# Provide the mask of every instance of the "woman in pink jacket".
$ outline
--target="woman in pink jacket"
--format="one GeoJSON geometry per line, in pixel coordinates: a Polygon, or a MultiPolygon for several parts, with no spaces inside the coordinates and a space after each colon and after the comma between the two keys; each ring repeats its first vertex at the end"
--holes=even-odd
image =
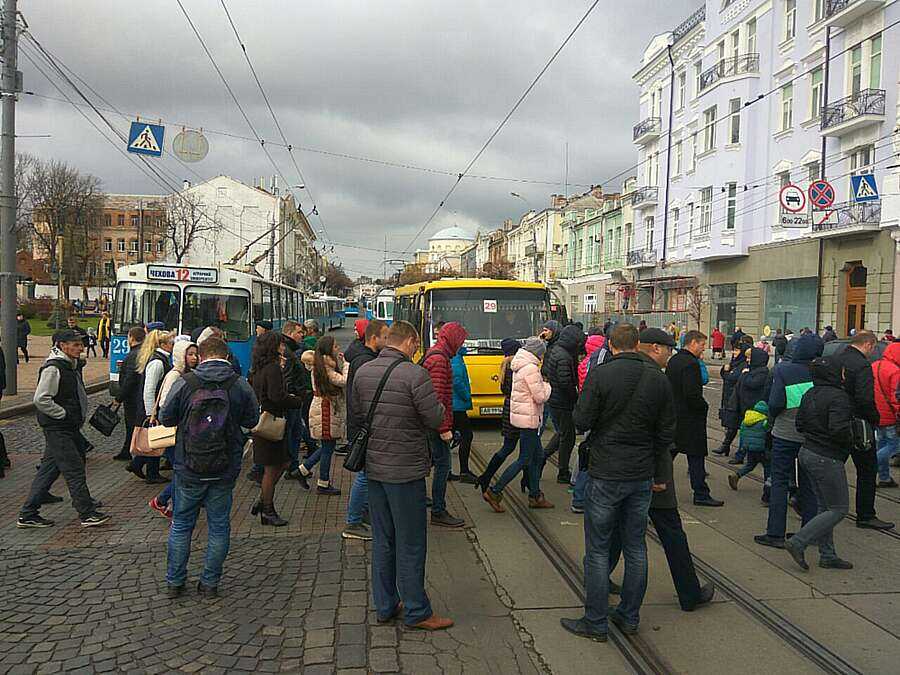
{"type": "Polygon", "coordinates": [[[541,360],[546,350],[546,343],[538,337],[530,337],[512,359],[510,367],[513,372],[512,388],[510,400],[510,423],[520,430],[520,453],[518,459],[506,469],[495,484],[483,493],[484,498],[497,513],[505,511],[501,503],[503,488],[522,470],[527,469],[530,508],[554,508],[540,490],[540,471],[543,464],[543,449],[539,436],[543,416],[544,404],[550,396],[551,386],[540,375],[541,360]]]}
{"type": "Polygon", "coordinates": [[[589,362],[593,354],[599,349],[605,346],[606,338],[601,335],[589,335],[585,345],[586,357],[578,364],[578,391],[581,392],[590,366],[589,362]]]}

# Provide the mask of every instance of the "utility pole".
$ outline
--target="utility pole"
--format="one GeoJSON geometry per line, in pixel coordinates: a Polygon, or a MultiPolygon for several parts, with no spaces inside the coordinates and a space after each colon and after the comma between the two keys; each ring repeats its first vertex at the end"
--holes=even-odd
{"type": "Polygon", "coordinates": [[[16,335],[17,293],[16,288],[16,241],[15,232],[17,201],[15,190],[15,109],[17,92],[17,0],[5,0],[2,19],[3,66],[0,79],[2,122],[2,139],[0,143],[0,155],[2,163],[2,184],[0,190],[0,256],[0,323],[2,340],[2,345],[6,366],[6,395],[17,394],[16,335]]]}
{"type": "MultiPolygon", "coordinates": [[[[672,43],[667,44],[667,54],[670,67],[669,98],[668,123],[667,130],[667,155],[666,182],[664,196],[663,231],[663,239],[661,263],[665,264],[667,256],[668,230],[671,175],[672,143],[672,133],[674,94],[675,73],[674,68],[674,61],[672,55],[672,43]]],[[[654,111],[650,111],[652,116],[654,111]]]]}
{"type": "MultiPolygon", "coordinates": [[[[822,289],[824,269],[824,238],[820,237],[818,243],[817,282],[815,328],[817,335],[821,327],[822,299],[822,289]]],[[[819,111],[820,117],[825,116],[825,109],[828,103],[830,66],[831,53],[830,36],[831,26],[826,27],[822,98],[819,111]]],[[[826,176],[826,165],[827,135],[822,133],[820,159],[820,179],[825,180],[826,176]]]]}
{"type": "Polygon", "coordinates": [[[143,200],[139,199],[139,220],[138,235],[139,239],[138,254],[138,262],[143,263],[144,261],[144,213],[143,200]]]}

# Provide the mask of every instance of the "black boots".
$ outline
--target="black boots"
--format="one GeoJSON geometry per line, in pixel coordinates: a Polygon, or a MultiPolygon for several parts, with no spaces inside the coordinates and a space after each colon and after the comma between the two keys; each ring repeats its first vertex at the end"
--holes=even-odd
{"type": "Polygon", "coordinates": [[[286,526],[289,522],[282,518],[275,510],[273,504],[259,504],[261,512],[260,515],[262,525],[266,525],[278,527],[286,526]]]}

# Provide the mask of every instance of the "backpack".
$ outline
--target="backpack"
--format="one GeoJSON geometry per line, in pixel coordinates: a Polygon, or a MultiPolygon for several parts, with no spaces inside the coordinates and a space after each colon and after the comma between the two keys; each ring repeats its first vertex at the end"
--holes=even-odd
{"type": "Polygon", "coordinates": [[[237,379],[237,375],[233,375],[223,382],[217,383],[204,383],[193,373],[188,373],[183,376],[189,391],[188,410],[183,439],[184,465],[193,473],[207,477],[219,477],[228,470],[231,460],[229,436],[231,431],[229,390],[237,379]]]}

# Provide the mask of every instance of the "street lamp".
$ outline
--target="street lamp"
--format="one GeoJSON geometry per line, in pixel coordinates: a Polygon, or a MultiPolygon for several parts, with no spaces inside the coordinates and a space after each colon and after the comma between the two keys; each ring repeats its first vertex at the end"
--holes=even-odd
{"type": "Polygon", "coordinates": [[[520,194],[516,192],[510,192],[510,195],[524,201],[529,208],[529,210],[534,210],[532,206],[528,200],[523,196],[520,194]]]}

